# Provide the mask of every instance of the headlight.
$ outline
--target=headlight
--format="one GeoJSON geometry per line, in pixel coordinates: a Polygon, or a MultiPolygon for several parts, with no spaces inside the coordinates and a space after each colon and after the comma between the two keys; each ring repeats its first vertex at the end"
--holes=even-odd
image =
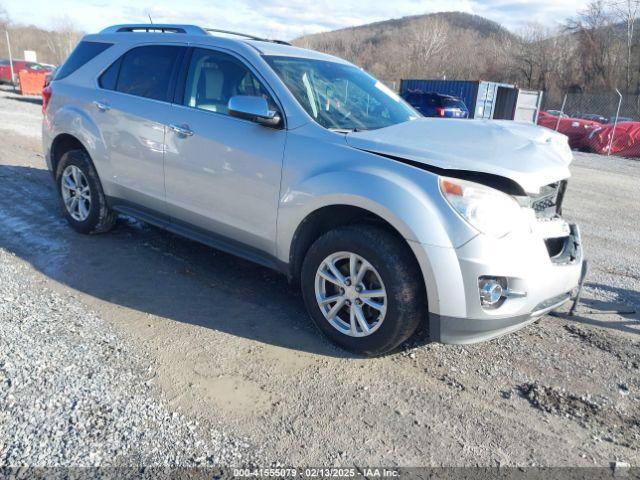
{"type": "Polygon", "coordinates": [[[514,198],[498,190],[473,182],[447,177],[439,177],[439,183],[441,192],[450,205],[473,227],[483,233],[498,237],[502,237],[512,230],[521,212],[521,207],[514,198]]]}

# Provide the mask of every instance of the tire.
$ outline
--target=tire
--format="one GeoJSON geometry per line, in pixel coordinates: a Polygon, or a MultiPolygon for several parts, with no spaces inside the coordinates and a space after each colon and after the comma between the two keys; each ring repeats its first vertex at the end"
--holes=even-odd
{"type": "Polygon", "coordinates": [[[118,215],[109,208],[97,173],[88,154],[83,150],[70,150],[63,154],[57,166],[55,178],[58,196],[63,213],[71,227],[79,233],[88,234],[95,234],[109,231],[115,224],[118,215]],[[82,203],[85,208],[74,213],[65,204],[65,195],[77,196],[80,194],[72,192],[63,186],[66,176],[74,171],[74,166],[83,174],[77,176],[82,179],[79,183],[83,190],[82,203]]]}
{"type": "Polygon", "coordinates": [[[413,334],[427,314],[426,290],[418,264],[405,241],[387,230],[379,227],[367,225],[353,225],[338,228],[327,232],[315,241],[304,258],[301,274],[301,288],[307,310],[319,330],[340,347],[351,352],[371,356],[379,356],[394,350],[413,334]],[[350,270],[351,253],[356,255],[355,265],[362,267],[368,261],[368,272],[361,283],[350,285],[350,270]],[[327,319],[337,302],[321,307],[319,300],[349,297],[348,304],[341,308],[332,320],[327,319]],[[366,323],[372,333],[366,333],[361,327],[357,314],[352,316],[353,304],[360,305],[360,313],[373,319],[382,318],[381,322],[366,323]],[[347,279],[339,292],[335,274],[331,274],[332,281],[326,281],[326,273],[330,273],[328,259],[347,279]],[[387,294],[373,299],[378,309],[369,308],[370,298],[354,297],[359,287],[362,295],[383,291],[387,294]],[[317,275],[321,266],[325,275],[317,275]]]}

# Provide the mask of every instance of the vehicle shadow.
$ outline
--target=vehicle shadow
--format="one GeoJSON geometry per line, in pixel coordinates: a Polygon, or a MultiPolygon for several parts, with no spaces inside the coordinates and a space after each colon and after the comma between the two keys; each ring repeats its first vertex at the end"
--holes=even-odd
{"type": "Polygon", "coordinates": [[[121,217],[113,231],[100,235],[90,236],[78,234],[69,227],[60,212],[50,173],[41,169],[18,166],[0,166],[0,247],[14,253],[57,282],[95,298],[137,311],[176,321],[218,330],[230,334],[289,349],[336,357],[356,357],[327,342],[314,327],[305,310],[301,297],[284,276],[265,268],[126,217],[121,217]]]}
{"type": "Polygon", "coordinates": [[[598,327],[617,330],[622,332],[640,335],[640,313],[634,306],[640,298],[640,292],[596,283],[587,282],[585,286],[591,289],[604,291],[615,295],[618,301],[606,301],[593,298],[582,297],[574,316],[569,316],[566,312],[556,313],[555,316],[561,317],[567,320],[598,327]]]}

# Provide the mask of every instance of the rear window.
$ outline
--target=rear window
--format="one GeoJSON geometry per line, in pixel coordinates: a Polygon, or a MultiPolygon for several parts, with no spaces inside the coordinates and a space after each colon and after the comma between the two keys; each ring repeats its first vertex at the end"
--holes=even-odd
{"type": "MultiPolygon", "coordinates": [[[[125,54],[120,61],[120,65],[115,89],[120,92],[157,100],[169,101],[171,80],[174,67],[185,47],[159,45],[134,48],[125,54]]],[[[107,89],[109,82],[113,81],[114,72],[110,72],[111,67],[105,73],[106,77],[100,79],[107,89]]]]}
{"type": "Polygon", "coordinates": [[[411,105],[419,107],[432,107],[438,105],[438,97],[430,94],[420,93],[409,93],[406,99],[411,105]]]}
{"type": "Polygon", "coordinates": [[[88,62],[113,45],[109,43],[82,41],[77,46],[57,72],[55,79],[58,80],[67,77],[88,62]]]}
{"type": "Polygon", "coordinates": [[[466,109],[466,107],[462,101],[460,100],[449,98],[443,98],[441,104],[442,102],[442,106],[449,108],[458,108],[464,110],[466,109]]]}

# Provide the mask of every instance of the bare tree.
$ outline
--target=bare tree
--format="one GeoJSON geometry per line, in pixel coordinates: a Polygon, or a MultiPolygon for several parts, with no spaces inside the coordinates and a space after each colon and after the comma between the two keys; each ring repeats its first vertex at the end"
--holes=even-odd
{"type": "Polygon", "coordinates": [[[66,59],[81,38],[82,34],[69,17],[65,16],[54,21],[54,30],[47,36],[46,41],[53,58],[53,63],[60,64],[66,59]]]}
{"type": "Polygon", "coordinates": [[[447,45],[447,26],[444,21],[436,18],[430,21],[424,21],[414,22],[409,29],[405,45],[409,52],[410,64],[409,70],[424,70],[432,59],[443,52],[447,45]]]}
{"type": "Polygon", "coordinates": [[[615,65],[616,61],[613,23],[611,14],[606,9],[603,0],[591,0],[585,9],[575,18],[568,21],[566,26],[567,30],[578,38],[579,45],[578,60],[582,67],[583,81],[586,86],[609,89],[613,88],[615,65]]]}
{"type": "Polygon", "coordinates": [[[3,47],[0,47],[0,51],[4,57],[6,51],[7,57],[9,53],[9,45],[7,45],[6,39],[8,35],[8,31],[10,23],[10,18],[7,11],[2,3],[0,3],[0,44],[3,47]]]}
{"type": "Polygon", "coordinates": [[[8,25],[10,23],[10,19],[7,11],[2,3],[0,3],[0,28],[5,29],[8,25]]]}
{"type": "Polygon", "coordinates": [[[520,40],[517,45],[514,52],[515,54],[514,58],[518,72],[523,76],[526,88],[532,88],[536,79],[537,71],[540,63],[539,54],[539,46],[544,39],[543,28],[540,24],[529,24],[519,32],[520,40]]]}
{"type": "Polygon", "coordinates": [[[610,6],[617,18],[619,18],[626,27],[626,90],[630,92],[632,79],[632,52],[634,44],[635,31],[635,27],[640,11],[640,0],[615,0],[610,2],[610,6]]]}
{"type": "MultiPolygon", "coordinates": [[[[640,0],[591,0],[586,9],[576,14],[563,28],[553,29],[539,25],[532,25],[515,35],[488,21],[460,13],[438,14],[398,19],[304,37],[295,41],[296,44],[344,57],[389,82],[405,78],[444,78],[464,80],[488,80],[508,83],[534,89],[545,89],[547,98],[559,98],[570,88],[600,90],[623,86],[628,74],[630,84],[634,85],[634,69],[640,57],[635,50],[640,48],[637,36],[624,38],[620,14],[614,11],[609,2],[625,3],[630,2],[640,3],[640,0]],[[633,48],[629,57],[629,44],[633,48]]],[[[637,86],[640,92],[640,73],[637,86]]]]}
{"type": "Polygon", "coordinates": [[[571,75],[572,69],[572,58],[574,51],[574,44],[573,37],[556,29],[551,29],[539,24],[530,24],[519,33],[520,42],[511,50],[516,72],[516,81],[520,80],[528,88],[534,88],[547,91],[559,89],[562,84],[566,83],[566,77],[571,75]]]}

